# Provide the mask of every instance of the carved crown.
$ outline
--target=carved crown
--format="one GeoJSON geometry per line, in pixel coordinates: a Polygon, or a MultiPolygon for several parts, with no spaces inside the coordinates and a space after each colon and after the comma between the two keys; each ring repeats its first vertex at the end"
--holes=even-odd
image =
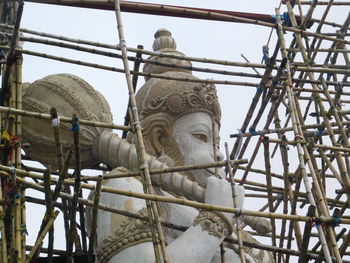
{"type": "Polygon", "coordinates": [[[157,92],[162,87],[153,87],[154,90],[148,94],[149,98],[146,98],[140,113],[142,119],[150,115],[161,112],[167,113],[169,115],[175,120],[190,113],[200,112],[204,112],[214,116],[215,120],[220,124],[221,113],[215,86],[214,85],[199,83],[193,83],[190,87],[187,82],[186,85],[181,86],[174,89],[169,88],[168,93],[164,94],[161,92],[157,92]]]}

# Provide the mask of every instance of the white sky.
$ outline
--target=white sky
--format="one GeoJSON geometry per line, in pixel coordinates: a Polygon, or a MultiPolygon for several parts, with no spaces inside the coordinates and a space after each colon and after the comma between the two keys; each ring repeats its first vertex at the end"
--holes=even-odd
{"type": "MultiPolygon", "coordinates": [[[[212,58],[244,62],[241,56],[242,53],[252,62],[260,63],[262,56],[261,47],[266,44],[271,28],[244,24],[189,19],[122,13],[126,42],[128,46],[135,47],[139,44],[143,44],[145,49],[151,50],[155,31],[160,28],[165,28],[171,31],[177,43],[177,49],[189,56],[212,58]]],[[[21,26],[25,28],[75,38],[101,42],[111,44],[118,44],[116,21],[114,12],[25,3],[24,11],[21,26]]],[[[114,122],[122,125],[127,103],[127,90],[125,78],[123,74],[47,60],[25,55],[23,67],[23,82],[32,82],[47,75],[64,72],[77,75],[88,82],[105,96],[110,105],[114,118],[114,122]]],[[[241,127],[252,98],[255,93],[255,88],[247,87],[217,85],[218,92],[223,114],[221,136],[222,143],[227,141],[231,147],[235,141],[229,138],[229,134],[234,133],[241,127]]],[[[207,0],[197,1],[157,1],[148,1],[148,2],[236,11],[260,13],[275,15],[275,9],[279,4],[279,0],[211,1],[207,0]]],[[[121,61],[74,51],[45,46],[37,44],[25,43],[24,49],[28,49],[69,58],[114,66],[122,68],[121,61]]],[[[28,213],[30,235],[28,238],[32,243],[36,235],[35,225],[41,217],[37,218],[37,206],[29,206],[28,213]]],[[[344,22],[349,10],[345,7],[333,7],[328,20],[340,23],[344,22]]],[[[254,82],[258,83],[258,79],[250,79],[193,72],[193,74],[202,78],[207,78],[254,82]]],[[[222,68],[233,71],[254,73],[254,70],[229,67],[220,67],[215,65],[193,63],[194,66],[208,67],[217,69],[222,68]]],[[[255,200],[247,203],[247,208],[257,210],[264,204],[264,200],[255,200]]],[[[317,7],[315,17],[320,18],[325,7],[317,7]]],[[[272,53],[276,40],[274,33],[269,47],[272,53]]],[[[272,167],[274,172],[282,173],[281,166],[277,165],[272,167]]],[[[263,165],[262,151],[260,157],[256,164],[263,165]]],[[[63,242],[56,241],[57,247],[63,248],[63,242]]],[[[336,30],[328,27],[324,32],[332,32],[336,30]]],[[[63,239],[63,231],[58,230],[60,235],[58,239],[63,239]]],[[[291,165],[291,172],[296,166],[296,160],[291,165]]],[[[248,180],[260,180],[257,178],[248,176],[248,180]]],[[[286,38],[291,40],[292,34],[287,33],[286,38]]],[[[144,80],[139,78],[138,89],[144,80]]],[[[260,128],[265,122],[266,118],[262,118],[260,128]]],[[[304,6],[304,15],[308,7],[304,6]]],[[[266,240],[267,245],[272,241],[266,240]]],[[[283,6],[282,12],[286,11],[283,6]]]]}

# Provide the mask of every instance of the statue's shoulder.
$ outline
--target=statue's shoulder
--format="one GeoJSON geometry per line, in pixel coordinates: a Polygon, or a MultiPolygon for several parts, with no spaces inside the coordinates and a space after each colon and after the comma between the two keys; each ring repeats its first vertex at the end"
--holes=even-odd
{"type": "Polygon", "coordinates": [[[117,167],[109,172],[107,176],[107,178],[112,178],[110,179],[103,180],[102,185],[110,187],[114,187],[118,189],[133,191],[138,192],[143,192],[143,188],[141,180],[142,179],[138,176],[132,176],[130,175],[131,171],[124,167],[117,167]]]}
{"type": "MultiPolygon", "coordinates": [[[[118,167],[109,172],[107,178],[113,178],[109,179],[103,180],[102,185],[106,187],[111,188],[139,193],[143,193],[143,186],[140,178],[133,176],[134,177],[128,176],[129,170],[123,167],[118,167]],[[120,176],[126,175],[125,178],[120,176]],[[117,176],[117,179],[112,177],[117,176]]],[[[114,207],[121,209],[127,210],[138,211],[145,207],[146,207],[144,200],[135,198],[125,195],[118,195],[105,193],[101,195],[101,201],[108,205],[112,205],[114,207]]]]}
{"type": "MultiPolygon", "coordinates": [[[[147,221],[139,219],[142,218],[147,218],[146,205],[144,200],[135,198],[129,196],[105,193],[102,192],[100,202],[114,208],[136,215],[136,217],[115,213],[101,214],[100,219],[100,225],[102,225],[106,228],[110,227],[109,233],[105,237],[100,236],[99,241],[98,250],[96,254],[99,262],[108,262],[119,253],[124,254],[127,249],[146,243],[152,242],[151,230],[147,221]],[[106,215],[105,220],[102,216],[106,215]]],[[[107,179],[102,182],[103,186],[111,188],[136,192],[143,192],[142,182],[138,178],[132,177],[122,177],[120,178],[107,179]]],[[[111,171],[108,175],[116,175],[128,173],[128,169],[119,167],[111,171]]]]}

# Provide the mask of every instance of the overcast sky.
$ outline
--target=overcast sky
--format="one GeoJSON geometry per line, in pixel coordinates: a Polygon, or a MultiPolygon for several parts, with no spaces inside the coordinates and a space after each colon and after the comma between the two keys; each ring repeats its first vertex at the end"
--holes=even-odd
{"type": "MultiPolygon", "coordinates": [[[[123,13],[124,30],[127,46],[134,47],[140,44],[147,50],[151,50],[155,31],[160,28],[165,28],[171,31],[177,43],[177,49],[189,56],[212,58],[243,62],[241,54],[245,55],[251,62],[260,63],[262,56],[261,47],[266,44],[270,32],[270,28],[245,24],[188,19],[123,13]]],[[[114,44],[118,44],[117,26],[114,12],[36,4],[32,3],[25,3],[23,17],[21,26],[25,28],[75,38],[114,44]]],[[[47,60],[25,55],[23,67],[23,82],[32,82],[47,75],[64,72],[77,75],[88,82],[105,96],[111,107],[115,122],[122,125],[127,103],[127,88],[125,78],[123,74],[47,60]]],[[[228,137],[241,127],[252,98],[256,92],[255,88],[250,87],[217,85],[218,92],[223,114],[221,136],[222,143],[227,141],[231,147],[235,141],[228,137]]],[[[279,4],[278,0],[211,1],[207,0],[197,1],[158,1],[149,2],[247,12],[275,15],[275,9],[279,4]]],[[[121,61],[80,52],[62,49],[35,44],[25,43],[24,48],[54,55],[118,67],[122,67],[121,61]]],[[[349,10],[344,7],[333,7],[329,20],[343,24],[349,10]]],[[[202,78],[224,79],[229,80],[254,82],[258,84],[258,79],[250,79],[209,74],[194,72],[193,74],[202,78]]],[[[230,67],[222,67],[214,65],[193,63],[194,66],[206,67],[254,73],[253,69],[245,69],[230,67]]],[[[247,208],[258,210],[265,202],[257,199],[258,205],[250,203],[247,208]]],[[[33,241],[36,235],[35,223],[30,229],[29,240],[33,241]]],[[[317,7],[315,17],[320,18],[325,7],[317,7]]],[[[274,49],[276,37],[274,32],[270,44],[270,50],[274,49]]],[[[332,32],[336,29],[326,27],[324,32],[332,32]]],[[[292,34],[287,33],[286,38],[291,40],[292,34]]],[[[138,89],[144,80],[140,78],[138,89]]],[[[56,242],[59,247],[64,248],[60,242],[56,242]]],[[[32,214],[33,210],[28,209],[28,213],[32,214]]],[[[304,6],[304,15],[308,7],[304,6]]],[[[286,11],[283,5],[282,12],[286,11]]],[[[282,173],[280,169],[275,172],[282,173]]],[[[257,163],[262,165],[261,160],[257,163]]]]}

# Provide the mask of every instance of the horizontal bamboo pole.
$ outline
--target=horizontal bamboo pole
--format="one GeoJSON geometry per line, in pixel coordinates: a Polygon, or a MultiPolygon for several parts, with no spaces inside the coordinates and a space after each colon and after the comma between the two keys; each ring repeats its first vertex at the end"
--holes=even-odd
{"type": "MultiPolygon", "coordinates": [[[[344,49],[340,49],[330,48],[328,49],[318,49],[317,52],[325,52],[329,53],[327,52],[342,53],[350,53],[350,50],[344,49]]],[[[296,48],[290,48],[288,49],[287,50],[287,51],[292,52],[301,52],[301,50],[296,48]]],[[[308,49],[308,51],[313,52],[317,50],[312,49],[308,49]]]]}
{"type": "MultiPolygon", "coordinates": [[[[51,120],[51,115],[37,112],[34,112],[23,110],[7,107],[0,106],[0,112],[9,114],[13,114],[22,116],[27,117],[40,118],[44,119],[51,120]]],[[[85,120],[79,120],[81,125],[93,126],[94,127],[109,128],[113,129],[131,131],[131,127],[127,126],[118,125],[111,123],[97,122],[85,120]]],[[[62,118],[60,115],[60,122],[70,123],[72,122],[72,118],[62,116],[62,118]]]]}
{"type": "MultiPolygon", "coordinates": [[[[66,251],[57,249],[54,249],[53,252],[54,255],[64,256],[66,255],[66,251]]],[[[26,245],[26,249],[27,251],[31,251],[33,248],[34,247],[30,245],[26,245]]],[[[48,248],[41,248],[41,253],[46,253],[48,252],[48,248]]]]}
{"type": "MultiPolygon", "coordinates": [[[[340,151],[346,153],[350,153],[350,148],[343,147],[331,146],[320,144],[314,144],[313,147],[319,149],[329,150],[334,151],[340,151]]],[[[283,141],[279,139],[270,139],[270,142],[281,144],[279,143],[285,143],[289,145],[295,145],[296,143],[295,141],[291,141],[287,140],[288,141],[283,141]]]]}
{"type": "MultiPolygon", "coordinates": [[[[339,1],[335,2],[332,2],[332,6],[333,5],[343,6],[350,5],[350,2],[348,1],[339,1]]],[[[312,5],[313,3],[313,1],[300,1],[300,4],[303,5],[312,5]]],[[[329,3],[329,1],[317,1],[317,5],[328,5],[329,3]]]]}
{"type": "MultiPolygon", "coordinates": [[[[245,82],[238,81],[216,80],[207,80],[193,79],[173,77],[165,76],[161,74],[157,74],[138,72],[131,71],[131,74],[135,74],[146,77],[151,78],[155,78],[171,80],[176,80],[181,81],[211,84],[233,85],[236,86],[257,87],[257,83],[245,82]]],[[[106,70],[120,73],[124,73],[124,70],[119,68],[107,66],[99,64],[70,59],[69,58],[59,57],[47,54],[32,51],[28,50],[21,50],[16,51],[29,55],[36,56],[48,59],[50,59],[73,64],[106,70]]],[[[317,90],[304,88],[294,87],[293,89],[296,91],[300,91],[314,93],[323,93],[323,90],[317,90]]],[[[306,70],[310,70],[316,72],[324,72],[327,68],[309,68],[306,70]]],[[[247,73],[238,73],[235,75],[247,75],[247,73]]],[[[276,86],[275,89],[284,89],[280,86],[276,86]]],[[[328,91],[332,94],[336,91],[328,91]]],[[[0,45],[0,48],[7,48],[5,47],[0,45]]],[[[301,67],[304,69],[306,67],[301,67]]],[[[336,69],[333,70],[336,71],[336,69]]]]}
{"type": "MultiPolygon", "coordinates": [[[[36,52],[28,50],[16,49],[17,52],[24,54],[41,57],[49,59],[57,60],[59,61],[86,66],[103,69],[120,73],[125,73],[123,69],[86,62],[60,57],[55,56],[43,53],[36,52]]],[[[342,69],[325,68],[305,67],[300,66],[293,68],[298,71],[310,72],[321,73],[327,73],[329,72],[335,74],[345,74],[350,75],[350,70],[342,69]]],[[[138,72],[130,71],[131,74],[138,74],[138,75],[150,78],[171,79],[177,80],[197,82],[202,82],[197,80],[192,80],[180,78],[172,78],[166,77],[161,74],[138,72]]],[[[235,83],[242,83],[241,86],[252,86],[244,83],[247,82],[240,82],[226,81],[214,80],[210,82],[203,82],[206,83],[233,85],[238,85],[235,83]]],[[[256,84],[253,86],[256,87],[256,84]]]]}
{"type": "MultiPolygon", "coordinates": [[[[173,68],[185,69],[187,70],[201,72],[217,74],[226,75],[247,77],[251,77],[260,78],[256,74],[252,74],[243,72],[236,72],[224,70],[220,70],[208,68],[204,68],[191,66],[183,66],[175,64],[163,63],[156,61],[149,60],[141,58],[136,58],[133,56],[128,56],[128,61],[138,61],[142,63],[155,64],[155,65],[172,67],[173,68]]],[[[21,41],[24,41],[36,43],[65,48],[79,51],[93,54],[98,55],[117,58],[121,59],[122,57],[121,55],[116,53],[100,50],[93,48],[88,48],[83,46],[70,44],[63,42],[54,41],[46,39],[26,37],[20,37],[21,41]]],[[[242,65],[242,63],[237,63],[238,65],[242,65]]]]}
{"type": "MultiPolygon", "coordinates": [[[[146,77],[150,78],[154,78],[170,80],[174,80],[181,81],[198,83],[215,84],[229,85],[240,86],[245,86],[256,87],[257,83],[242,82],[236,81],[218,80],[214,80],[208,79],[210,80],[193,79],[167,76],[160,74],[147,73],[130,71],[131,74],[135,74],[146,77]]],[[[125,73],[124,69],[113,67],[98,64],[87,62],[70,59],[62,57],[59,57],[42,53],[26,50],[18,50],[19,53],[30,55],[63,62],[68,63],[95,68],[116,72],[121,73],[125,73]]]]}
{"type": "MultiPolygon", "coordinates": [[[[257,135],[266,135],[276,133],[283,133],[291,131],[293,131],[293,127],[284,127],[286,128],[267,129],[263,130],[255,131],[257,135]]],[[[244,137],[252,136],[252,133],[247,132],[245,133],[238,133],[232,134],[231,133],[230,138],[236,138],[241,136],[244,137]]],[[[319,124],[312,124],[308,125],[301,125],[301,128],[304,130],[311,129],[315,129],[319,127],[319,124]]],[[[344,121],[340,124],[347,126],[345,125],[350,125],[350,121],[344,121]]],[[[333,127],[337,127],[337,123],[335,122],[329,124],[333,127]]],[[[343,112],[350,115],[350,110],[349,113],[346,111],[343,112]]]]}
{"type": "MultiPolygon", "coordinates": [[[[110,57],[121,58],[121,55],[116,53],[104,51],[102,50],[98,50],[94,48],[89,48],[77,45],[68,44],[63,42],[53,41],[46,39],[26,37],[21,37],[21,41],[26,41],[43,44],[61,47],[94,54],[106,56],[110,57]]],[[[174,64],[162,63],[155,61],[148,60],[144,59],[137,59],[142,63],[154,64],[164,66],[168,66],[174,68],[186,69],[188,70],[209,73],[235,76],[255,78],[261,78],[262,76],[258,74],[254,74],[243,72],[236,72],[224,70],[220,70],[208,68],[204,68],[191,66],[183,66],[174,64]]],[[[292,80],[298,83],[314,83],[321,84],[321,81],[315,80],[316,81],[306,80],[302,80],[296,78],[292,80]]],[[[248,66],[253,63],[246,64],[238,62],[231,62],[238,66],[248,66]]],[[[329,85],[336,85],[339,83],[332,81],[325,81],[329,85]]],[[[128,60],[135,61],[135,56],[128,56],[128,60]]],[[[344,87],[350,85],[349,83],[344,83],[344,87]]],[[[298,70],[297,66],[295,70],[298,70]]],[[[332,68],[336,66],[335,64],[332,68]]],[[[253,64],[256,65],[256,63],[253,64]]],[[[283,78],[280,79],[283,80],[283,78]]]]}
{"type": "MultiPolygon", "coordinates": [[[[266,175],[266,171],[261,169],[251,168],[250,167],[249,171],[255,173],[262,174],[266,175]]],[[[279,179],[283,180],[285,179],[282,175],[274,173],[271,173],[272,176],[279,179]]],[[[325,174],[323,175],[327,178],[334,178],[336,177],[332,174],[325,174]]],[[[248,168],[244,166],[238,166],[238,169],[242,170],[246,170],[248,168]]],[[[296,174],[291,172],[290,172],[286,175],[290,176],[294,176],[296,174]]],[[[306,174],[309,176],[311,176],[311,174],[309,173],[306,174]]],[[[238,180],[240,179],[235,179],[238,180]]]]}
{"type": "MultiPolygon", "coordinates": [[[[302,221],[307,222],[311,220],[315,220],[321,223],[330,223],[335,220],[331,217],[326,217],[312,218],[305,216],[293,215],[289,215],[276,213],[262,212],[258,212],[250,210],[235,208],[226,207],[192,201],[181,198],[167,197],[162,196],[139,193],[126,190],[118,189],[112,187],[102,186],[100,191],[110,193],[128,196],[136,198],[154,201],[165,202],[183,205],[206,210],[213,211],[225,212],[234,214],[239,213],[243,215],[279,219],[283,219],[297,221],[302,221]]],[[[9,172],[14,170],[17,174],[30,177],[39,179],[43,180],[43,176],[36,174],[27,172],[20,169],[16,169],[11,167],[0,165],[0,170],[9,172]]],[[[30,186],[30,188],[41,187],[41,186],[29,182],[24,179],[16,177],[16,180],[23,185],[30,186]]],[[[91,185],[86,183],[82,183],[80,187],[91,190],[95,190],[95,185],[91,185]]],[[[341,219],[341,224],[350,224],[350,219],[341,219]]],[[[65,180],[64,184],[74,185],[74,181],[70,180],[65,180]]]]}
{"type": "MultiPolygon", "coordinates": [[[[138,72],[130,71],[131,74],[135,74],[146,77],[151,78],[156,78],[161,79],[182,81],[189,82],[201,83],[210,84],[217,84],[237,86],[253,87],[256,88],[258,84],[256,83],[236,81],[220,80],[206,79],[208,80],[197,79],[193,79],[174,77],[166,76],[161,74],[157,74],[138,72]]],[[[36,56],[48,59],[50,59],[73,64],[95,68],[105,70],[112,71],[120,73],[124,73],[124,70],[119,68],[102,65],[88,62],[86,62],[60,57],[50,55],[27,50],[17,50],[24,54],[36,56]]],[[[323,90],[316,90],[304,88],[300,88],[294,87],[293,90],[306,92],[313,93],[323,93],[323,90]]],[[[274,88],[282,90],[285,89],[281,86],[277,86],[274,88]]],[[[332,94],[336,91],[328,91],[332,94]]]]}
{"type": "MultiPolygon", "coordinates": [[[[173,54],[156,52],[151,51],[137,48],[127,47],[127,52],[140,53],[145,55],[154,56],[168,58],[172,58],[197,62],[204,63],[224,65],[229,66],[244,67],[248,67],[248,68],[252,67],[261,68],[265,69],[267,65],[258,63],[246,63],[223,60],[186,56],[182,56],[173,54]]],[[[120,50],[120,45],[112,45],[98,42],[94,42],[80,39],[76,39],[42,32],[21,28],[20,31],[22,33],[26,33],[44,37],[48,37],[51,38],[79,44],[87,45],[97,47],[111,49],[116,50],[120,50]]],[[[12,26],[7,25],[3,24],[0,24],[0,27],[12,29],[12,26]]]]}
{"type": "MultiPolygon", "coordinates": [[[[313,100],[310,96],[301,96],[297,99],[301,100],[305,100],[308,101],[313,100]]],[[[349,104],[350,102],[350,100],[341,99],[340,98],[338,102],[344,104],[349,104]]],[[[320,98],[321,101],[323,101],[327,102],[327,99],[323,98],[320,98]]]]}
{"type": "Polygon", "coordinates": [[[298,71],[307,72],[313,72],[324,73],[335,74],[339,74],[350,75],[350,70],[348,69],[336,69],[327,67],[321,68],[312,67],[308,66],[298,66],[297,69],[298,71]]]}
{"type": "MultiPolygon", "coordinates": [[[[204,164],[200,164],[183,166],[170,167],[162,169],[156,169],[150,170],[150,174],[158,174],[174,172],[178,172],[185,171],[202,169],[209,168],[222,167],[227,165],[227,161],[219,161],[221,162],[216,162],[204,164]]],[[[113,174],[107,174],[102,176],[103,180],[119,178],[128,177],[140,176],[142,172],[138,171],[134,171],[132,172],[120,172],[113,174]]],[[[86,181],[97,181],[99,177],[100,176],[85,176],[81,178],[81,180],[86,181]]],[[[233,165],[243,164],[248,162],[248,160],[246,159],[241,159],[237,160],[231,161],[229,162],[233,165]]]]}

